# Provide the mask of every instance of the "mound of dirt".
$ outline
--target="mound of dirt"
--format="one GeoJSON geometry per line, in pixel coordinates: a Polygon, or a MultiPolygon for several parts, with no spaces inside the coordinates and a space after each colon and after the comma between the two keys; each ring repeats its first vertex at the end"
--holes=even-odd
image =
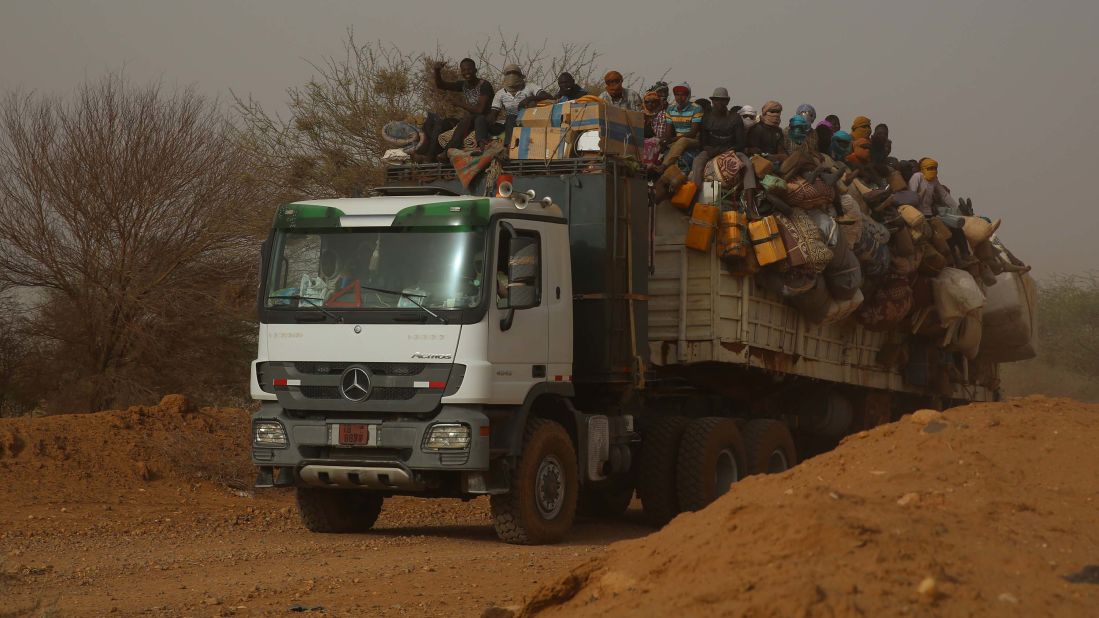
{"type": "Polygon", "coordinates": [[[849,437],[840,447],[781,474],[747,479],[702,512],[681,515],[659,533],[614,545],[606,555],[586,563],[536,593],[517,611],[490,610],[486,615],[557,616],[747,616],[1030,615],[1095,616],[1099,603],[1098,568],[1099,540],[1099,407],[1067,400],[1035,397],[1001,403],[964,406],[942,413],[922,410],[900,421],[849,437]]]}
{"type": "Polygon", "coordinates": [[[0,486],[0,499],[31,503],[47,500],[78,500],[160,479],[210,481],[243,488],[250,486],[254,473],[250,465],[249,414],[246,410],[231,408],[196,408],[180,395],[168,395],[157,406],[135,406],[126,410],[74,415],[60,415],[37,418],[0,418],[0,472],[5,480],[0,486]]]}

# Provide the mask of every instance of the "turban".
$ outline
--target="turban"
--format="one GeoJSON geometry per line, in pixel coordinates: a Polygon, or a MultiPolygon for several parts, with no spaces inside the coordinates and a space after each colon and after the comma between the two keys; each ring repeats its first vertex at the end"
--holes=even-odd
{"type": "Polygon", "coordinates": [[[775,101],[769,101],[763,105],[762,110],[761,121],[765,124],[771,126],[779,126],[780,122],[782,108],[781,104],[775,101]]]}
{"type": "Polygon", "coordinates": [[[801,116],[805,116],[811,126],[815,122],[817,114],[815,108],[808,104],[800,104],[796,111],[796,115],[801,116]]]}
{"type": "Polygon", "coordinates": [[[924,178],[929,182],[937,179],[938,171],[938,163],[936,160],[929,158],[924,158],[920,160],[920,171],[924,178]]]}
{"type": "Polygon", "coordinates": [[[853,142],[853,148],[851,153],[847,156],[845,160],[857,165],[863,165],[870,162],[870,143],[868,139],[864,138],[855,138],[853,142]]]}
{"type": "Polygon", "coordinates": [[[858,116],[853,120],[851,134],[855,139],[864,138],[869,138],[871,133],[871,123],[870,119],[864,116],[858,116]]]}
{"type": "Polygon", "coordinates": [[[852,136],[845,131],[840,130],[833,134],[830,146],[830,153],[833,159],[838,161],[843,160],[851,153],[852,140],[852,136]]]}

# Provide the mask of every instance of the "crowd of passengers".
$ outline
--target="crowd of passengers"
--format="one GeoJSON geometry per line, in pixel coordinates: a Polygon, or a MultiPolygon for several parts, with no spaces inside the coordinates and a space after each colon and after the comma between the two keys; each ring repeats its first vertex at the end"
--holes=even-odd
{"type": "MultiPolygon", "coordinates": [[[[920,196],[919,209],[926,215],[935,214],[940,207],[970,215],[938,180],[938,164],[934,159],[899,160],[891,156],[892,145],[887,124],[872,125],[869,117],[856,116],[847,132],[836,115],[828,115],[817,123],[817,112],[811,104],[800,104],[784,128],[782,124],[783,104],[769,100],[758,109],[750,105],[730,106],[731,98],[726,88],[716,87],[709,98],[693,98],[690,86],[685,82],[672,87],[660,80],[642,94],[625,86],[623,74],[612,69],[603,76],[604,91],[597,98],[607,105],[644,113],[646,142],[642,152],[642,165],[674,190],[677,167],[687,179],[700,186],[707,163],[725,152],[763,156],[778,166],[795,153],[819,153],[853,168],[871,184],[881,184],[893,169],[899,171],[910,189],[920,196]]],[[[552,103],[594,98],[567,71],[559,74],[555,93],[528,83],[520,65],[510,63],[503,68],[502,87],[497,90],[478,74],[476,63],[467,57],[459,63],[460,81],[447,81],[442,74],[445,62],[434,64],[434,87],[463,94],[455,104],[463,111],[462,117],[445,119],[430,113],[422,129],[426,137],[412,154],[413,161],[449,162],[447,151],[471,144],[467,138],[473,133],[475,149],[482,149],[500,135],[509,143],[521,109],[552,103]],[[437,136],[449,132],[449,140],[442,143],[437,136]]]]}

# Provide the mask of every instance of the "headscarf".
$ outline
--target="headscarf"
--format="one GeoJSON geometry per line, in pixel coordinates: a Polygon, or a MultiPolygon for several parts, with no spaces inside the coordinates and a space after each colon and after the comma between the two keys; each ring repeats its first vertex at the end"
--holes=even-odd
{"type": "Polygon", "coordinates": [[[685,90],[688,97],[691,95],[691,88],[687,82],[682,82],[676,85],[672,90],[673,95],[679,91],[685,90]]]}
{"type": "Polygon", "coordinates": [[[815,109],[812,105],[806,104],[800,104],[796,111],[796,115],[801,116],[805,116],[811,126],[816,120],[817,114],[815,109]]]}
{"type": "Polygon", "coordinates": [[[936,160],[929,158],[922,158],[919,163],[920,171],[926,181],[931,182],[937,180],[938,170],[938,163],[936,160]]]}
{"type": "Polygon", "coordinates": [[[765,125],[776,127],[780,126],[781,120],[781,114],[782,108],[781,104],[776,101],[769,101],[762,106],[761,122],[765,125]]]}
{"type": "Polygon", "coordinates": [[[664,97],[659,93],[655,91],[649,91],[644,94],[643,99],[643,105],[642,110],[646,116],[651,116],[660,112],[665,101],[664,97]],[[658,104],[657,109],[650,111],[647,105],[651,101],[656,101],[658,104]]]}
{"type": "Polygon", "coordinates": [[[615,70],[611,70],[605,74],[604,79],[606,91],[614,97],[618,97],[622,95],[624,89],[623,82],[623,77],[621,73],[615,70]],[[613,84],[606,83],[613,80],[618,83],[613,84]]]}
{"type": "Polygon", "coordinates": [[[799,146],[805,143],[810,129],[810,121],[801,115],[795,115],[790,118],[789,127],[787,134],[791,142],[799,146]]]}
{"type": "Polygon", "coordinates": [[[832,158],[837,161],[843,160],[852,152],[852,136],[846,131],[839,130],[833,134],[830,146],[830,153],[832,158]]]}
{"type": "Polygon", "coordinates": [[[502,79],[503,87],[509,92],[514,93],[522,90],[525,86],[525,76],[518,64],[509,64],[504,66],[502,79]]]}
{"type": "Polygon", "coordinates": [[[854,120],[853,119],[851,134],[854,139],[869,138],[871,134],[871,123],[870,119],[864,116],[856,116],[854,120]]]}
{"type": "Polygon", "coordinates": [[[832,121],[826,118],[818,123],[818,127],[823,126],[829,129],[835,133],[839,128],[838,126],[832,123],[832,121]]]}
{"type": "Polygon", "coordinates": [[[868,139],[864,138],[855,138],[853,141],[852,152],[844,160],[856,165],[864,165],[870,163],[870,143],[868,139]]]}
{"type": "Polygon", "coordinates": [[[756,109],[750,105],[743,105],[738,113],[741,117],[746,131],[748,129],[758,123],[758,114],[756,109]]]}

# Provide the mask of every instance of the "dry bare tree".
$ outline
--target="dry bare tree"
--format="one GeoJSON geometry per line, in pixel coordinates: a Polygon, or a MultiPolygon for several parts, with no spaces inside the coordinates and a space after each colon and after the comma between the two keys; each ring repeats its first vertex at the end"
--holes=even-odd
{"type": "Polygon", "coordinates": [[[34,292],[29,332],[57,357],[55,401],[91,410],[156,397],[166,384],[188,382],[197,390],[212,373],[230,371],[237,382],[244,369],[224,363],[248,348],[236,323],[244,320],[239,296],[249,294],[254,282],[257,212],[267,199],[250,176],[250,159],[235,142],[228,123],[216,103],[188,90],[168,92],[158,85],[133,86],[119,73],[79,87],[71,99],[14,93],[0,104],[0,285],[34,292]]]}
{"type": "MultiPolygon", "coordinates": [[[[316,73],[305,85],[288,88],[288,117],[267,112],[256,100],[234,95],[243,126],[239,140],[258,163],[273,190],[309,197],[353,196],[381,182],[383,169],[379,158],[389,146],[381,136],[381,129],[388,121],[405,120],[418,124],[429,111],[454,116],[458,110],[451,103],[455,94],[435,90],[431,67],[436,60],[448,61],[447,79],[457,79],[457,62],[437,49],[432,53],[409,51],[379,43],[359,44],[349,29],[341,57],[326,57],[311,65],[316,73]]],[[[544,42],[539,48],[501,33],[478,43],[469,55],[479,62],[481,76],[498,85],[501,67],[510,62],[517,62],[527,71],[529,83],[555,88],[557,73],[568,69],[580,83],[591,83],[599,54],[588,46],[566,44],[552,54],[544,42]]]]}

